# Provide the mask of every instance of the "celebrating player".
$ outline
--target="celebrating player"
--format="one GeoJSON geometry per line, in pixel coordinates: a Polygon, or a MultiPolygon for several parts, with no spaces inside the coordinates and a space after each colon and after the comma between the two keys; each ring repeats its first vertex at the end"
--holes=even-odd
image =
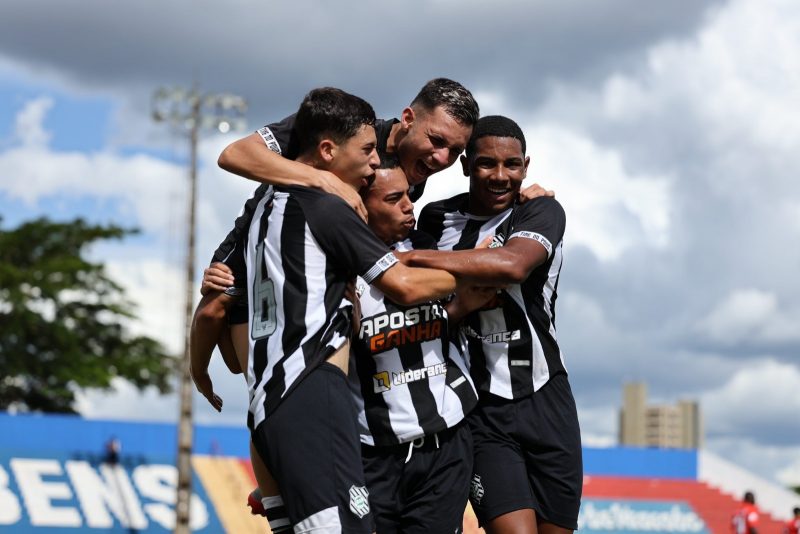
{"type": "Polygon", "coordinates": [[[576,411],[554,326],[556,292],[562,260],[562,241],[565,224],[564,210],[554,198],[541,197],[520,205],[514,202],[528,166],[524,136],[518,125],[506,117],[490,116],[478,121],[462,159],[464,174],[470,177],[470,192],[426,206],[421,215],[419,227],[437,239],[440,251],[411,251],[402,259],[410,265],[444,268],[457,275],[496,284],[510,284],[493,302],[462,321],[462,330],[468,338],[470,371],[481,396],[477,407],[468,417],[475,445],[474,471],[470,497],[478,519],[489,533],[569,532],[576,528],[582,485],[582,468],[580,436],[576,411]],[[486,250],[469,250],[487,236],[494,236],[493,246],[486,250]]]}

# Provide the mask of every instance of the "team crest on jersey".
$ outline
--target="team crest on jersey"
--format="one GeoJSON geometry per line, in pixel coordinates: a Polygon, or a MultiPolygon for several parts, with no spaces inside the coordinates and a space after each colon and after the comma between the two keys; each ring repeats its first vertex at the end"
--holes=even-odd
{"type": "Polygon", "coordinates": [[[479,505],[485,492],[482,484],[480,475],[474,474],[471,481],[470,493],[472,500],[479,505]]]}
{"type": "Polygon", "coordinates": [[[503,246],[505,241],[505,236],[501,233],[497,233],[499,234],[494,235],[491,242],[488,246],[490,249],[502,247],[503,246]]]}
{"type": "Polygon", "coordinates": [[[365,517],[370,511],[370,507],[368,499],[369,495],[368,490],[363,486],[358,486],[352,485],[349,490],[350,499],[349,503],[350,511],[360,518],[365,517]]]}

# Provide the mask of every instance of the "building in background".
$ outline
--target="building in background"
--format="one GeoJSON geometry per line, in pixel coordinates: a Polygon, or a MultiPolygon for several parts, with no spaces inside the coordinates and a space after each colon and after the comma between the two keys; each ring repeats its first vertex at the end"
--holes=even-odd
{"type": "Polygon", "coordinates": [[[702,419],[698,402],[681,399],[676,405],[648,405],[646,383],[630,383],[624,385],[623,398],[623,405],[620,411],[619,440],[621,445],[668,448],[698,449],[703,446],[703,434],[702,419]]]}

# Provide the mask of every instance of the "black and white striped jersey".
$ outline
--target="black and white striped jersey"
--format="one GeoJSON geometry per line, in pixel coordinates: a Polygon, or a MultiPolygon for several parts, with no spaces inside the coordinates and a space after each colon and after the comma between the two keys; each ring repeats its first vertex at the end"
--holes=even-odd
{"type": "Polygon", "coordinates": [[[234,286],[226,290],[226,294],[238,297],[246,295],[246,277],[245,250],[247,239],[247,233],[256,208],[261,200],[265,198],[270,199],[273,193],[272,185],[263,184],[258,187],[247,201],[234,222],[234,227],[215,251],[210,263],[221,262],[227,265],[231,270],[234,277],[234,286]]]}
{"type": "MultiPolygon", "coordinates": [[[[268,184],[261,184],[256,189],[253,194],[246,202],[235,220],[233,229],[228,233],[226,237],[220,244],[212,257],[211,263],[222,262],[231,267],[237,280],[239,274],[243,280],[245,273],[243,269],[240,274],[237,269],[244,266],[244,260],[242,251],[240,247],[249,228],[256,206],[264,195],[272,193],[272,186],[268,184]]],[[[257,132],[262,138],[267,148],[279,154],[284,154],[288,151],[291,138],[291,129],[293,125],[293,118],[290,123],[288,117],[279,122],[262,127],[257,132]]]]}
{"type": "MultiPolygon", "coordinates": [[[[400,306],[385,297],[381,291],[359,278],[357,284],[362,316],[359,332],[353,341],[349,378],[359,412],[359,424],[362,442],[371,445],[385,446],[403,443],[450,428],[460,422],[478,401],[464,359],[462,342],[450,340],[446,310],[440,302],[430,302],[414,306],[400,306]]],[[[420,232],[412,231],[408,238],[394,245],[393,250],[403,251],[415,248],[436,248],[432,238],[420,232]]]]}
{"type": "Polygon", "coordinates": [[[347,283],[359,275],[369,283],[397,262],[394,255],[341,198],[306,187],[276,188],[272,199],[265,197],[257,204],[249,231],[246,250],[248,303],[251,330],[247,376],[250,391],[249,428],[254,429],[265,419],[307,374],[318,366],[346,342],[351,330],[352,304],[344,298],[347,283]]]}
{"type": "Polygon", "coordinates": [[[445,250],[460,250],[473,248],[487,236],[494,236],[494,245],[499,246],[514,238],[534,239],[546,248],[548,256],[545,262],[533,270],[524,282],[510,286],[499,293],[493,307],[476,311],[462,322],[462,332],[466,335],[469,352],[470,372],[478,390],[510,399],[521,398],[540,388],[554,375],[566,372],[562,354],[557,343],[555,324],[555,304],[561,264],[565,216],[562,206],[553,198],[541,197],[516,206],[495,216],[479,217],[467,213],[468,193],[444,201],[428,204],[421,213],[419,227],[437,239],[439,248],[445,250]]]}

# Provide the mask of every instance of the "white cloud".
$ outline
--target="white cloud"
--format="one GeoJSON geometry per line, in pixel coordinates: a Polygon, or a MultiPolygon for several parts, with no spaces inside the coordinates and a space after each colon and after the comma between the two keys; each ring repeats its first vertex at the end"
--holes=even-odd
{"type": "Polygon", "coordinates": [[[670,205],[668,177],[632,173],[625,168],[623,156],[617,151],[599,146],[586,136],[556,124],[542,124],[526,129],[526,139],[531,162],[528,175],[529,179],[556,190],[556,195],[567,211],[567,235],[564,243],[585,245],[600,259],[613,260],[631,246],[662,247],[667,243],[669,235],[669,213],[670,205]]]}
{"type": "Polygon", "coordinates": [[[727,383],[717,389],[707,391],[700,397],[708,434],[739,436],[761,443],[767,442],[771,440],[789,442],[796,448],[797,440],[800,436],[800,428],[796,423],[800,407],[800,370],[796,365],[781,363],[765,357],[762,361],[747,362],[727,383]],[[764,428],[771,429],[772,436],[764,435],[764,428]]]}
{"type": "Polygon", "coordinates": [[[729,345],[735,345],[746,341],[750,343],[760,341],[773,342],[800,341],[800,317],[780,310],[777,296],[771,292],[751,288],[734,290],[705,317],[698,322],[698,329],[711,339],[729,345]]]}
{"type": "Polygon", "coordinates": [[[75,201],[84,196],[120,201],[122,208],[132,209],[140,226],[145,230],[158,234],[168,227],[177,208],[183,214],[183,206],[175,207],[173,200],[174,192],[185,186],[185,173],[181,167],[146,155],[121,156],[111,153],[54,152],[44,145],[21,145],[0,153],[0,186],[6,195],[23,201],[31,209],[44,197],[58,197],[63,200],[69,199],[75,201]]]}
{"type": "Polygon", "coordinates": [[[48,97],[41,97],[36,99],[28,101],[20,112],[17,114],[15,122],[15,138],[22,143],[23,146],[32,147],[46,146],[51,137],[51,132],[46,131],[43,126],[43,121],[47,113],[54,103],[52,99],[48,97]]]}
{"type": "MultiPolygon", "coordinates": [[[[137,320],[130,325],[133,332],[155,338],[164,344],[171,354],[181,354],[183,350],[183,333],[184,325],[183,316],[185,297],[185,281],[184,270],[175,265],[170,265],[158,260],[146,258],[140,260],[132,259],[110,259],[106,264],[109,276],[123,287],[127,295],[136,305],[137,320]]],[[[147,252],[142,250],[142,256],[147,252]]]]}
{"type": "Polygon", "coordinates": [[[796,487],[800,486],[800,458],[796,458],[792,463],[778,471],[777,476],[778,480],[787,486],[796,487]]]}

